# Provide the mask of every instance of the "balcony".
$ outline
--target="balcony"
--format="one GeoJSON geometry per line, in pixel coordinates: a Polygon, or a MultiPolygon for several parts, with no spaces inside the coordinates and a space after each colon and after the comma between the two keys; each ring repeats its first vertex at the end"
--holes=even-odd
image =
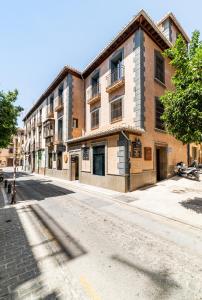
{"type": "Polygon", "coordinates": [[[115,91],[121,87],[125,85],[125,71],[124,66],[120,66],[116,68],[105,78],[107,79],[107,83],[106,92],[110,94],[111,93],[115,91]]]}
{"type": "Polygon", "coordinates": [[[51,110],[47,112],[47,119],[51,119],[54,118],[54,112],[55,111],[51,110]]]}
{"type": "Polygon", "coordinates": [[[52,128],[53,129],[48,128],[44,128],[44,137],[45,139],[51,137],[55,136],[54,135],[54,129],[52,128]]]}
{"type": "Polygon", "coordinates": [[[57,112],[61,111],[64,107],[63,101],[63,97],[62,96],[58,96],[58,99],[57,104],[55,108],[55,112],[57,112]]]}
{"type": "Polygon", "coordinates": [[[100,86],[97,82],[97,84],[91,86],[88,92],[87,98],[87,100],[88,98],[87,103],[91,105],[92,104],[97,103],[95,102],[100,101],[101,97],[100,90],[100,86]]]}
{"type": "Polygon", "coordinates": [[[39,128],[42,124],[42,116],[40,116],[37,121],[37,125],[39,128]]]}
{"type": "Polygon", "coordinates": [[[54,146],[54,137],[53,136],[51,137],[46,138],[45,143],[46,147],[53,148],[54,146]]]}
{"type": "Polygon", "coordinates": [[[62,144],[63,142],[62,134],[59,134],[55,136],[54,145],[62,144]]]}

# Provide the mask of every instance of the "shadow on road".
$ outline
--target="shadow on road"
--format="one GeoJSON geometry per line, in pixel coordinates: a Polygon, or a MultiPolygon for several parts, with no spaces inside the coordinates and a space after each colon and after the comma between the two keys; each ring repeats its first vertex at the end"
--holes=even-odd
{"type": "Polygon", "coordinates": [[[184,207],[188,209],[190,209],[196,212],[196,213],[200,213],[198,214],[202,213],[202,198],[196,197],[192,198],[194,199],[190,199],[180,202],[180,204],[184,207]]]}
{"type": "Polygon", "coordinates": [[[113,255],[115,256],[112,256],[112,259],[131,268],[135,271],[137,271],[148,277],[159,289],[160,290],[158,296],[155,298],[160,299],[161,299],[171,292],[172,289],[178,289],[182,287],[175,281],[171,278],[168,270],[161,270],[156,272],[149,270],[149,269],[131,262],[128,260],[117,255],[113,255]]]}
{"type": "Polygon", "coordinates": [[[87,253],[85,249],[80,245],[78,241],[74,238],[57,223],[42,207],[36,204],[37,205],[31,205],[29,206],[38,218],[40,222],[42,222],[46,228],[57,241],[62,249],[69,260],[74,259],[78,257],[87,253]]]}

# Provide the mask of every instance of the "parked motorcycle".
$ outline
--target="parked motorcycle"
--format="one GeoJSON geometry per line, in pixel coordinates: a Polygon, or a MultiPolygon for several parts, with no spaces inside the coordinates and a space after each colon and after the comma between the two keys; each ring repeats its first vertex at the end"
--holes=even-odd
{"type": "Polygon", "coordinates": [[[178,162],[180,163],[177,163],[175,170],[176,175],[185,177],[191,179],[198,180],[199,182],[200,177],[199,172],[196,167],[188,167],[182,162],[178,162]]]}

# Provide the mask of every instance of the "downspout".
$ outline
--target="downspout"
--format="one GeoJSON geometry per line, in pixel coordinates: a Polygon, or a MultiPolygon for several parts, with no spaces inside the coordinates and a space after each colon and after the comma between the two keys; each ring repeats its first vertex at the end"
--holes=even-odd
{"type": "Polygon", "coordinates": [[[126,164],[128,164],[128,174],[127,187],[127,191],[131,192],[129,191],[131,191],[131,186],[130,184],[131,180],[130,167],[131,169],[130,157],[130,153],[129,148],[130,144],[130,140],[127,136],[123,130],[122,129],[121,133],[127,141],[127,145],[126,160],[126,164]]]}

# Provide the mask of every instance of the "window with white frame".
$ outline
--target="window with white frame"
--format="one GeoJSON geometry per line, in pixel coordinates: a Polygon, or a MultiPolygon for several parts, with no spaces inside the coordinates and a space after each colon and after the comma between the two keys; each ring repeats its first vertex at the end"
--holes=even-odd
{"type": "Polygon", "coordinates": [[[123,105],[122,101],[123,101],[122,97],[117,99],[116,99],[110,102],[111,110],[111,122],[120,121],[122,119],[123,111],[123,105]]]}
{"type": "Polygon", "coordinates": [[[91,129],[94,129],[99,127],[99,108],[94,109],[91,113],[91,129]]]}

